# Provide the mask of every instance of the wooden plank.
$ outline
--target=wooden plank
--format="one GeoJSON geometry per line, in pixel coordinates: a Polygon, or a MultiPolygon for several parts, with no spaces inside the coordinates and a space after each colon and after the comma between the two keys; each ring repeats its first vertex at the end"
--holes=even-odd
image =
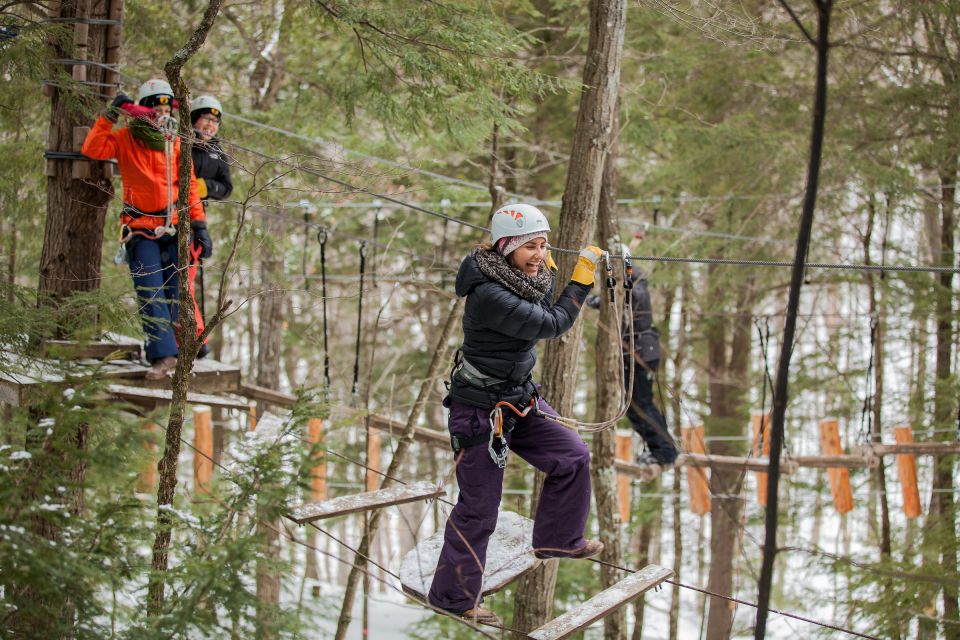
{"type": "MultiPolygon", "coordinates": [[[[153,493],[156,481],[156,474],[157,462],[155,458],[156,452],[156,444],[151,441],[147,441],[143,444],[148,454],[147,461],[140,473],[138,479],[138,490],[142,493],[153,493]]],[[[159,428],[156,423],[148,422],[144,424],[144,430],[147,431],[152,441],[152,436],[159,428]]]]}
{"type": "MultiPolygon", "coordinates": [[[[771,416],[769,412],[764,414],[751,414],[751,423],[753,434],[753,454],[757,457],[765,457],[769,458],[770,448],[770,422],[771,416]]],[[[764,507],[767,503],[767,488],[768,476],[767,472],[755,472],[755,478],[758,503],[764,507]]]]}
{"type": "MultiPolygon", "coordinates": [[[[703,515],[710,512],[711,504],[708,481],[705,469],[703,467],[708,465],[695,466],[684,460],[684,464],[691,466],[687,473],[688,488],[690,496],[690,508],[693,513],[703,515]]],[[[695,427],[682,427],[682,434],[685,450],[691,453],[678,457],[678,464],[681,457],[690,460],[690,454],[698,454],[706,458],[710,458],[705,455],[704,428],[702,424],[695,427]]]]}
{"type": "Polygon", "coordinates": [[[528,637],[537,640],[561,640],[581,630],[657,586],[674,574],[671,570],[657,565],[648,565],[560,616],[531,632],[528,637]]]}
{"type": "MultiPolygon", "coordinates": [[[[897,455],[898,470],[903,496],[903,507],[905,515],[909,519],[918,518],[922,513],[918,488],[915,456],[907,454],[897,455]]],[[[912,428],[906,424],[894,427],[895,438],[898,444],[907,444],[913,442],[912,428]]]]}
{"type": "MultiPolygon", "coordinates": [[[[628,523],[630,519],[631,485],[629,476],[623,473],[618,473],[616,482],[619,508],[620,523],[628,523]]],[[[632,432],[618,432],[615,437],[615,459],[619,461],[631,462],[632,450],[632,432]]]]}
{"type": "MultiPolygon", "coordinates": [[[[496,528],[489,541],[481,591],[484,596],[495,593],[540,565],[541,560],[536,559],[532,552],[532,539],[533,521],[513,512],[501,511],[498,516],[496,528]]],[[[441,529],[406,553],[401,564],[400,577],[403,590],[422,600],[430,588],[443,544],[444,531],[441,529]]]]}
{"type": "MultiPolygon", "coordinates": [[[[323,501],[327,499],[327,470],[325,456],[325,452],[321,450],[316,452],[314,459],[317,463],[312,467],[311,478],[311,499],[315,502],[323,501]]],[[[321,446],[324,440],[323,427],[323,420],[319,418],[311,418],[308,422],[308,440],[313,448],[321,446]]]]}
{"type": "Polygon", "coordinates": [[[193,461],[194,479],[194,495],[208,494],[213,472],[213,449],[211,408],[207,406],[200,406],[193,409],[194,429],[194,457],[193,461]]]}
{"type": "MultiPolygon", "coordinates": [[[[437,430],[417,427],[414,434],[414,440],[451,450],[450,437],[448,433],[437,430]]],[[[398,421],[376,415],[369,415],[369,423],[371,428],[390,433],[394,437],[398,437],[404,431],[404,425],[398,421]]]]}
{"type": "MultiPolygon", "coordinates": [[[[218,362],[208,358],[203,358],[195,361],[191,376],[190,388],[203,393],[232,392],[240,392],[240,369],[232,365],[218,362]]],[[[153,381],[143,380],[141,375],[132,374],[123,377],[138,377],[142,379],[137,384],[148,388],[169,389],[171,385],[172,374],[167,379],[153,381]]]]}
{"type": "MultiPolygon", "coordinates": [[[[730,456],[700,453],[687,453],[679,455],[675,464],[679,466],[732,469],[762,472],[769,472],[769,459],[740,456],[730,456]]],[[[793,469],[788,459],[781,458],[781,472],[790,473],[793,469]]]]}
{"type": "Polygon", "coordinates": [[[103,340],[91,341],[82,343],[74,340],[47,340],[44,344],[44,353],[49,357],[58,357],[61,353],[75,359],[92,358],[102,360],[119,358],[136,361],[142,357],[142,346],[140,341],[130,338],[122,340],[103,340]]]}
{"type": "Polygon", "coordinates": [[[889,455],[899,455],[903,454],[916,455],[920,455],[943,456],[960,454],[960,442],[909,442],[911,443],[885,444],[873,444],[872,447],[875,453],[880,456],[889,455]]]}
{"type": "Polygon", "coordinates": [[[631,476],[645,482],[652,480],[661,475],[663,471],[663,466],[659,465],[649,465],[651,464],[640,465],[630,462],[625,462],[615,459],[614,466],[617,473],[631,476]]]}
{"type": "Polygon", "coordinates": [[[853,469],[863,469],[876,467],[879,461],[877,457],[868,458],[861,455],[826,455],[814,456],[790,456],[789,460],[798,467],[811,468],[821,468],[826,469],[838,467],[853,469]]]}
{"type": "MultiPolygon", "coordinates": [[[[169,403],[172,398],[172,389],[149,389],[131,385],[109,384],[105,389],[111,396],[142,403],[169,403]]],[[[198,405],[207,405],[222,408],[246,410],[248,403],[247,399],[237,397],[188,392],[187,403],[198,405]]]]}
{"type": "Polygon", "coordinates": [[[300,524],[327,518],[336,517],[369,510],[435,498],[443,494],[443,488],[434,482],[422,481],[415,483],[362,493],[343,496],[316,503],[307,503],[293,507],[290,511],[289,518],[300,524]]]}
{"type": "MultiPolygon", "coordinates": [[[[828,468],[828,475],[834,504],[837,511],[842,514],[851,511],[853,507],[852,496],[848,469],[844,467],[828,468]]],[[[821,420],[819,425],[820,429],[821,451],[824,455],[841,455],[843,451],[839,435],[839,427],[837,418],[828,418],[821,420]]]]}
{"type": "Polygon", "coordinates": [[[271,389],[248,383],[239,383],[239,391],[244,395],[256,400],[283,407],[291,407],[295,405],[297,400],[296,396],[271,389]]]}
{"type": "Polygon", "coordinates": [[[379,473],[381,466],[381,437],[379,431],[369,430],[367,442],[367,465],[365,482],[367,492],[377,491],[381,483],[381,477],[379,473]]]}

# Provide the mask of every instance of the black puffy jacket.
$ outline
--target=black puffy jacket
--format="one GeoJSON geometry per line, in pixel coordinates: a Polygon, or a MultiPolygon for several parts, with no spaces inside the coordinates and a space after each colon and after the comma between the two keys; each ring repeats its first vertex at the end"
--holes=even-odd
{"type": "Polygon", "coordinates": [[[222,200],[228,198],[232,192],[233,187],[231,179],[229,166],[227,159],[220,146],[218,140],[214,138],[206,142],[198,142],[192,148],[192,158],[195,176],[205,181],[208,193],[206,199],[222,200]]]}
{"type": "Polygon", "coordinates": [[[500,399],[523,403],[533,388],[530,376],[536,362],[536,344],[541,339],[557,338],[571,328],[591,287],[571,281],[561,294],[557,302],[553,303],[553,287],[538,304],[524,299],[482,273],[472,255],[468,255],[461,264],[455,284],[456,295],[467,297],[463,319],[464,342],[461,348],[464,358],[485,375],[507,381],[494,391],[478,393],[455,376],[449,393],[454,400],[489,409],[500,399]]]}

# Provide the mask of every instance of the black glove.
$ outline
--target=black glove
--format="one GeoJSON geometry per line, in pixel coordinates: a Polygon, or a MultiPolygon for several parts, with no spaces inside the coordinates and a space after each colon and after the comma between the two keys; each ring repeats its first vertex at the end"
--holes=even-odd
{"type": "Polygon", "coordinates": [[[212,256],[213,250],[213,245],[211,237],[207,229],[206,222],[202,221],[195,221],[191,223],[191,243],[194,248],[198,246],[201,247],[200,258],[208,258],[212,256]]]}
{"type": "Polygon", "coordinates": [[[131,98],[122,92],[118,92],[117,96],[113,100],[104,115],[109,121],[116,123],[118,119],[121,107],[125,104],[129,104],[134,102],[131,98]]]}

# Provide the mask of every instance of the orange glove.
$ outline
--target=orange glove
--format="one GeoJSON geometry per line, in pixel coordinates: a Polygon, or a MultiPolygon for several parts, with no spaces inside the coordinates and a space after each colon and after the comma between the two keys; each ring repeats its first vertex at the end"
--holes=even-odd
{"type": "Polygon", "coordinates": [[[198,194],[201,199],[208,197],[208,190],[204,179],[198,177],[196,180],[198,188],[198,194]]]}

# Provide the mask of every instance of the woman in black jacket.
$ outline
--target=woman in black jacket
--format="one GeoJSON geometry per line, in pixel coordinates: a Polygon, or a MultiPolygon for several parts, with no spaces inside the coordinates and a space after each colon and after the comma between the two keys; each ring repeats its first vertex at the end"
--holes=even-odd
{"type": "MultiPolygon", "coordinates": [[[[200,196],[205,208],[210,200],[222,200],[229,197],[233,189],[229,165],[217,138],[222,116],[222,106],[216,97],[209,95],[197,96],[191,105],[191,122],[198,139],[192,148],[192,161],[200,196]]],[[[200,268],[201,286],[200,296],[203,296],[202,260],[212,255],[212,243],[198,254],[191,253],[191,263],[188,271],[191,294],[198,303],[197,310],[202,311],[202,299],[198,299],[194,285],[198,267],[200,268]]],[[[209,354],[209,348],[206,342],[199,348],[198,357],[203,358],[209,354]]],[[[204,319],[202,313],[197,313],[198,330],[202,331],[204,327],[204,319]]]]}
{"type": "Polygon", "coordinates": [[[571,328],[594,281],[594,271],[602,251],[590,246],[581,252],[570,282],[553,304],[556,266],[549,257],[547,239],[550,228],[545,216],[533,205],[513,204],[500,208],[491,219],[491,244],[481,245],[463,260],[456,281],[456,295],[467,297],[463,320],[464,340],[444,404],[449,410],[449,428],[456,461],[459,497],[446,525],[443,546],[428,598],[430,604],[480,624],[501,624],[495,613],[479,607],[487,545],[496,526],[507,447],[547,475],[535,519],[532,542],[537,558],[588,558],[602,551],[602,542],[582,538],[590,504],[589,451],[577,433],[543,416],[557,414],[539,395],[531,374],[536,360],[535,346],[540,339],[556,338],[571,328]],[[524,413],[522,417],[503,402],[524,413]]]}

